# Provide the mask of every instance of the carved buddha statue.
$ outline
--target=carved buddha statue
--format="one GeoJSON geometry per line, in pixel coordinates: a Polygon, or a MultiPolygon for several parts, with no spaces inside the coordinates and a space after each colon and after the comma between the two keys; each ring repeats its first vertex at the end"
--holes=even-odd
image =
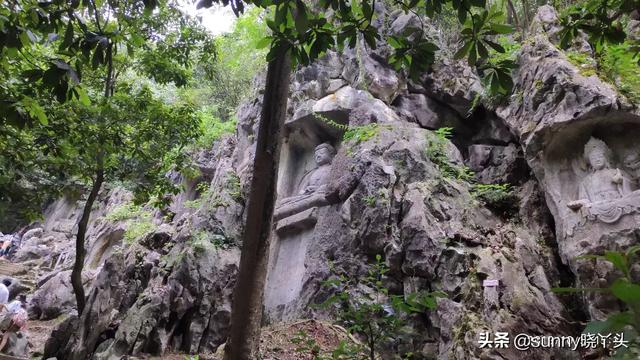
{"type": "Polygon", "coordinates": [[[603,141],[592,137],[585,146],[584,155],[591,172],[585,176],[579,186],[579,199],[568,203],[567,206],[574,211],[579,211],[585,218],[611,224],[618,221],[623,215],[636,212],[640,209],[640,192],[631,190],[633,181],[627,173],[611,166],[611,151],[603,141]]]}
{"type": "Polygon", "coordinates": [[[629,174],[634,182],[633,186],[637,188],[638,182],[640,179],[640,153],[636,152],[630,152],[625,155],[623,159],[623,166],[629,174]]]}
{"type": "Polygon", "coordinates": [[[627,179],[619,169],[611,169],[611,152],[607,145],[601,140],[592,137],[585,146],[584,153],[584,157],[588,164],[591,172],[582,180],[579,186],[579,200],[573,201],[568,203],[568,207],[575,210],[593,203],[618,199],[622,198],[626,194],[630,193],[629,184],[630,179],[627,179]]]}
{"type": "Polygon", "coordinates": [[[328,143],[322,143],[315,148],[314,159],[317,167],[304,175],[298,187],[298,194],[281,200],[276,206],[274,217],[276,221],[315,206],[320,206],[327,205],[326,195],[328,191],[329,180],[329,176],[331,168],[331,163],[336,152],[333,146],[328,143]]]}

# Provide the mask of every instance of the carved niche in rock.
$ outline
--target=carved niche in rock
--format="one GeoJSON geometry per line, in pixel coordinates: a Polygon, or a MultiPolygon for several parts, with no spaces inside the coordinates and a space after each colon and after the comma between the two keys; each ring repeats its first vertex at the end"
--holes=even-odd
{"type": "Polygon", "coordinates": [[[322,113],[320,117],[314,114],[290,118],[285,125],[285,140],[283,145],[278,178],[278,198],[273,215],[274,231],[270,252],[270,259],[265,290],[265,316],[269,322],[286,320],[295,314],[300,296],[310,276],[307,271],[309,258],[308,250],[312,244],[316,243],[326,225],[328,214],[337,213],[339,199],[336,198],[337,177],[335,157],[337,153],[336,146],[343,130],[342,127],[329,125],[327,119],[342,125],[348,124],[349,114],[344,112],[322,113]]]}
{"type": "MultiPolygon", "coordinates": [[[[303,174],[301,178],[292,189],[294,195],[283,198],[277,202],[273,218],[276,222],[275,229],[276,236],[271,249],[271,257],[265,295],[266,316],[272,321],[282,320],[287,317],[288,310],[287,306],[295,301],[302,289],[306,270],[307,247],[313,241],[315,228],[319,218],[330,204],[328,199],[330,184],[331,165],[336,152],[335,148],[327,141],[315,147],[313,154],[315,167],[303,174]]],[[[302,161],[299,166],[305,165],[302,161]]]]}
{"type": "Polygon", "coordinates": [[[279,235],[283,235],[287,232],[299,227],[306,228],[315,225],[315,208],[319,206],[324,206],[329,204],[327,198],[331,165],[332,160],[336,153],[334,147],[328,143],[322,143],[315,148],[314,155],[316,167],[304,175],[298,187],[298,194],[283,199],[278,202],[274,214],[274,220],[278,221],[276,229],[279,235]],[[303,216],[295,216],[299,214],[303,216]]]}
{"type": "Polygon", "coordinates": [[[615,224],[625,215],[636,213],[640,211],[640,191],[636,190],[638,167],[640,163],[634,154],[630,153],[623,157],[624,170],[613,166],[613,156],[612,152],[605,142],[592,136],[584,147],[584,159],[587,169],[586,173],[580,182],[578,190],[578,198],[567,203],[567,207],[575,212],[573,220],[567,223],[566,236],[573,236],[577,228],[584,228],[588,222],[599,222],[607,224],[615,224]]]}
{"type": "MultiPolygon", "coordinates": [[[[605,287],[610,285],[619,275],[610,264],[603,261],[583,258],[584,255],[602,254],[607,251],[623,251],[640,243],[640,188],[638,184],[640,165],[638,138],[640,134],[640,119],[626,114],[611,114],[606,118],[595,116],[564,124],[541,134],[545,137],[536,139],[527,151],[533,171],[543,184],[547,203],[555,221],[559,255],[575,275],[577,287],[605,287]]],[[[595,293],[585,293],[583,299],[590,317],[594,319],[604,319],[609,312],[620,310],[616,298],[609,294],[595,293]]]]}

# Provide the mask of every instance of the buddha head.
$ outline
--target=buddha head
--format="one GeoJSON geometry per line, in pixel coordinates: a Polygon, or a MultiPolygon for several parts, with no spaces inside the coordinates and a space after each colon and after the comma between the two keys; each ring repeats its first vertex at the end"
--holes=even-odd
{"type": "Polygon", "coordinates": [[[640,168],[640,154],[636,152],[631,152],[627,154],[626,154],[623,160],[623,164],[626,168],[631,170],[636,171],[640,168]]]}
{"type": "Polygon", "coordinates": [[[584,157],[587,161],[591,168],[595,170],[601,170],[605,168],[609,168],[610,166],[611,151],[606,144],[602,140],[591,137],[585,146],[584,153],[584,157]]]}
{"type": "Polygon", "coordinates": [[[336,153],[335,148],[331,144],[327,143],[322,143],[315,148],[314,157],[316,164],[320,166],[331,163],[332,160],[336,153]]]}

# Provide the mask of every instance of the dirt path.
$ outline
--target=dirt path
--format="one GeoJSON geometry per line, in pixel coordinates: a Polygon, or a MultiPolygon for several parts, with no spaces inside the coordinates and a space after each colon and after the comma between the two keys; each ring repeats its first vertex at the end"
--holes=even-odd
{"type": "MultiPolygon", "coordinates": [[[[281,324],[263,329],[261,339],[262,360],[312,360],[315,356],[309,351],[295,351],[301,346],[291,341],[296,337],[300,338],[300,334],[305,333],[307,340],[313,340],[319,347],[320,352],[332,351],[343,340],[352,341],[344,329],[324,322],[313,320],[303,320],[293,323],[281,324]]],[[[27,328],[29,341],[33,345],[31,355],[32,359],[41,356],[47,338],[55,326],[64,319],[60,318],[47,321],[30,321],[27,328]]],[[[147,357],[143,359],[154,360],[222,360],[222,346],[217,354],[203,354],[193,355],[177,353],[166,354],[160,357],[147,357]]]]}

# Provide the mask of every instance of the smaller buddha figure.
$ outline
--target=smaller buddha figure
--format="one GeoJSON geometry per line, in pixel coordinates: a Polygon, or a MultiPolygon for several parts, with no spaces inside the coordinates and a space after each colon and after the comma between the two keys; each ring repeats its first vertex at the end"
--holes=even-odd
{"type": "Polygon", "coordinates": [[[612,223],[618,220],[629,208],[628,204],[632,199],[627,197],[632,193],[631,186],[631,180],[627,174],[618,169],[611,166],[611,151],[603,141],[592,137],[585,146],[584,157],[588,164],[590,172],[584,177],[579,186],[579,199],[568,203],[567,206],[574,211],[582,210],[584,215],[590,218],[596,218],[605,223],[612,223]]]}
{"type": "Polygon", "coordinates": [[[314,159],[317,167],[305,174],[298,188],[300,189],[298,194],[281,200],[276,206],[273,219],[278,220],[287,217],[315,206],[322,206],[327,204],[326,195],[328,191],[330,170],[331,170],[331,163],[336,153],[336,151],[332,145],[328,143],[322,143],[315,148],[314,155],[314,159]]]}
{"type": "Polygon", "coordinates": [[[640,152],[631,152],[626,154],[623,158],[623,166],[634,182],[634,188],[638,188],[638,181],[640,178],[640,152]]]}

